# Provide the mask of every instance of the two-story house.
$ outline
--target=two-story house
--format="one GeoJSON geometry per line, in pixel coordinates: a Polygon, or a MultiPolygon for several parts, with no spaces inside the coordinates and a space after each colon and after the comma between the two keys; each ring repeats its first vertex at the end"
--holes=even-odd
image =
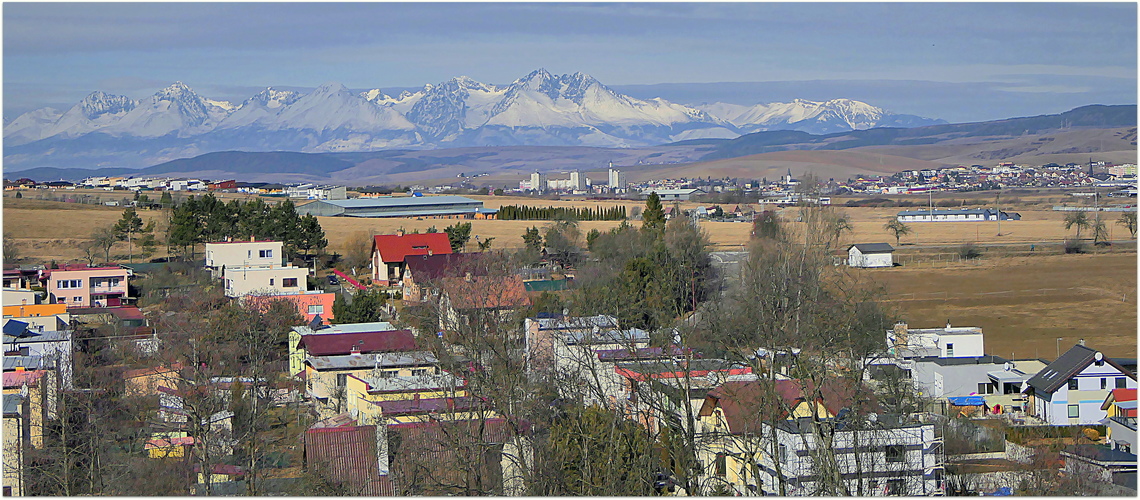
{"type": "Polygon", "coordinates": [[[267,267],[228,267],[224,269],[225,294],[229,297],[241,297],[249,295],[277,295],[302,293],[308,291],[308,277],[311,270],[307,268],[288,266],[271,266],[267,267]]]}
{"type": "Polygon", "coordinates": [[[45,279],[47,283],[47,291],[51,303],[65,304],[70,308],[109,307],[120,307],[128,296],[128,284],[129,270],[118,266],[93,268],[79,266],[45,270],[45,279]]]}
{"type": "Polygon", "coordinates": [[[1135,389],[1137,385],[1136,374],[1101,352],[1084,345],[1082,340],[1027,381],[1028,411],[1030,415],[1053,425],[1094,424],[1100,423],[1108,414],[1101,407],[1112,389],[1135,389]]]}
{"type": "Polygon", "coordinates": [[[214,242],[205,244],[205,266],[214,278],[221,277],[227,268],[242,267],[259,267],[282,266],[284,261],[283,243],[279,241],[233,241],[231,242],[214,242]]]}
{"type": "Polygon", "coordinates": [[[401,230],[392,235],[375,235],[373,239],[372,254],[372,279],[375,283],[386,286],[399,283],[403,276],[406,265],[405,261],[408,256],[452,254],[450,242],[446,233],[406,234],[401,230]]]}

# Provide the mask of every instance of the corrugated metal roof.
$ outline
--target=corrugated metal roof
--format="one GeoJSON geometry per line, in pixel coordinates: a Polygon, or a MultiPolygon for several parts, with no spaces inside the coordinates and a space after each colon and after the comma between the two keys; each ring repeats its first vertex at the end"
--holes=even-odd
{"type": "Polygon", "coordinates": [[[462,411],[474,408],[476,402],[472,397],[465,396],[450,398],[426,398],[407,400],[397,400],[372,402],[380,408],[383,416],[393,416],[462,411]]]}
{"type": "Polygon", "coordinates": [[[372,212],[355,212],[341,214],[347,217],[370,218],[397,217],[416,217],[431,216],[458,215],[476,213],[477,209],[463,208],[462,207],[450,209],[436,209],[438,210],[425,209],[394,211],[372,212]]]}
{"type": "Polygon", "coordinates": [[[393,392],[404,392],[423,391],[435,389],[441,389],[445,390],[461,388],[465,385],[464,380],[449,373],[415,376],[375,378],[362,379],[369,385],[368,392],[372,393],[393,392]]]}
{"type": "Polygon", "coordinates": [[[438,363],[438,359],[429,351],[412,351],[399,353],[376,353],[356,355],[320,356],[310,356],[305,361],[316,370],[382,368],[404,367],[413,366],[429,366],[438,363]]]}
{"type": "Polygon", "coordinates": [[[374,496],[384,494],[384,488],[381,482],[376,445],[376,426],[367,426],[312,428],[305,432],[305,460],[311,467],[315,467],[331,480],[347,486],[350,494],[374,496]]]}
{"type": "Polygon", "coordinates": [[[12,415],[19,415],[21,410],[21,406],[24,400],[24,397],[18,394],[3,394],[3,413],[5,416],[12,415]]]}
{"type": "Polygon", "coordinates": [[[367,323],[334,324],[328,327],[317,330],[313,330],[306,326],[293,327],[293,330],[303,335],[316,334],[358,333],[386,331],[396,330],[395,326],[388,322],[369,322],[367,323]]]}
{"type": "Polygon", "coordinates": [[[387,352],[404,352],[414,350],[416,346],[415,337],[409,330],[390,330],[386,331],[351,333],[302,335],[296,347],[303,348],[312,356],[329,356],[349,354],[355,350],[362,353],[387,352]]]}

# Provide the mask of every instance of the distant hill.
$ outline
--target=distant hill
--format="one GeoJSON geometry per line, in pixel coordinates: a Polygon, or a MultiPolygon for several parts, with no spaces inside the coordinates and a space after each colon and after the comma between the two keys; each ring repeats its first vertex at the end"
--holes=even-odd
{"type": "Polygon", "coordinates": [[[796,131],[773,131],[753,133],[723,142],[702,159],[730,158],[777,151],[804,149],[836,150],[885,145],[905,146],[934,144],[957,139],[1013,137],[1038,134],[1048,131],[1082,128],[1113,128],[1137,126],[1137,105],[1089,105],[1059,114],[972,123],[936,125],[913,128],[880,128],[822,135],[813,135],[796,131]]]}

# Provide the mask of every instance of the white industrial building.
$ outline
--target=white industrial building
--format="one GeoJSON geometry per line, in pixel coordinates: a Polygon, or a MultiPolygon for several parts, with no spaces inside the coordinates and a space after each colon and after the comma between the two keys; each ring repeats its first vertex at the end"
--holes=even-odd
{"type": "Polygon", "coordinates": [[[990,208],[980,209],[950,209],[944,210],[936,209],[910,210],[898,212],[897,219],[902,222],[975,222],[1005,220],[1020,220],[1021,216],[1017,213],[1005,212],[990,208]]]}

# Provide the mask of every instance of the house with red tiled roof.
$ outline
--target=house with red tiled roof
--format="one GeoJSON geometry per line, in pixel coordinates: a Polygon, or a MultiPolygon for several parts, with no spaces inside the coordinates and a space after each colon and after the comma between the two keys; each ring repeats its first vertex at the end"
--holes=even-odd
{"type": "Polygon", "coordinates": [[[465,325],[477,319],[477,315],[484,314],[484,319],[502,321],[508,319],[513,312],[531,306],[531,301],[520,276],[476,276],[469,274],[464,277],[444,278],[440,280],[442,285],[440,316],[441,324],[447,329],[455,331],[463,321],[465,325]]]}
{"type": "Polygon", "coordinates": [[[405,302],[420,302],[424,300],[428,289],[439,285],[443,278],[461,277],[469,273],[475,276],[485,276],[487,272],[486,266],[479,265],[483,254],[473,253],[454,253],[447,254],[408,256],[405,261],[406,267],[403,277],[403,295],[405,302]]]}
{"type": "Polygon", "coordinates": [[[408,256],[452,254],[450,242],[446,233],[404,234],[402,230],[392,235],[375,235],[373,239],[372,254],[372,278],[375,283],[386,286],[399,282],[402,278],[405,267],[405,261],[408,256]]]}

